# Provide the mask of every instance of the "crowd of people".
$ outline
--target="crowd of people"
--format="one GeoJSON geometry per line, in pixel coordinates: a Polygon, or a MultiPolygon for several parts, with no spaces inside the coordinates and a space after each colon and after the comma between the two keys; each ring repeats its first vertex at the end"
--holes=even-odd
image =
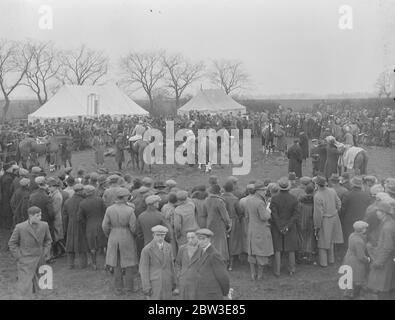
{"type": "Polygon", "coordinates": [[[116,294],[125,294],[139,290],[149,299],[169,299],[176,296],[180,299],[221,299],[229,294],[230,286],[229,272],[248,262],[252,281],[262,281],[270,266],[275,276],[281,277],[281,256],[287,254],[289,275],[294,275],[298,264],[316,264],[324,268],[336,262],[334,258],[344,259],[343,263],[353,268],[353,290],[346,290],[346,296],[356,298],[364,291],[378,298],[387,298],[395,286],[394,266],[395,250],[395,179],[391,178],[381,181],[372,176],[331,175],[328,180],[320,175],[313,177],[304,176],[298,179],[293,172],[277,181],[266,179],[250,181],[244,188],[233,175],[221,181],[215,176],[210,176],[207,185],[199,185],[190,190],[182,190],[174,180],[156,181],[149,177],[132,179],[130,175],[101,168],[89,174],[68,167],[55,176],[47,177],[40,167],[34,167],[29,171],[12,162],[4,166],[5,174],[0,178],[1,196],[1,223],[3,228],[13,229],[9,244],[10,251],[18,261],[18,292],[22,295],[36,291],[37,269],[42,263],[48,263],[66,254],[69,268],[86,268],[89,264],[93,270],[97,269],[97,255],[105,254],[106,269],[114,275],[114,285],[116,294]]]}

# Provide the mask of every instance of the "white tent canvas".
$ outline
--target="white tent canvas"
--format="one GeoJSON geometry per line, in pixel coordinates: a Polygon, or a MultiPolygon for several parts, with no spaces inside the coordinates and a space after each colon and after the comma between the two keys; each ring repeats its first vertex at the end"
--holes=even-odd
{"type": "Polygon", "coordinates": [[[221,90],[217,89],[208,89],[206,90],[201,90],[189,101],[178,110],[178,113],[181,114],[189,113],[191,111],[197,111],[203,113],[239,113],[237,112],[246,113],[246,107],[240,104],[227,95],[221,90]]]}
{"type": "Polygon", "coordinates": [[[116,85],[76,86],[78,85],[64,85],[54,96],[37,110],[28,115],[29,122],[33,121],[37,119],[41,120],[55,118],[60,118],[75,119],[79,117],[96,117],[102,115],[118,116],[125,115],[146,115],[149,113],[141,107],[120,90],[116,85]]]}

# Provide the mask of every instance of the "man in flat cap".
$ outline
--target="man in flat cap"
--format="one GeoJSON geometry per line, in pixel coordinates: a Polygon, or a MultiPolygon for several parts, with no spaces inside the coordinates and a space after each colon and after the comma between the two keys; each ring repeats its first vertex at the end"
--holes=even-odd
{"type": "Polygon", "coordinates": [[[170,300],[172,297],[173,290],[175,290],[177,285],[177,281],[174,266],[174,260],[171,245],[165,241],[165,237],[168,232],[168,228],[162,225],[156,225],[151,228],[152,240],[142,249],[139,268],[142,284],[143,294],[150,300],[170,300]]]}
{"type": "Polygon", "coordinates": [[[187,243],[186,230],[196,228],[197,230],[198,227],[195,216],[195,203],[188,198],[188,191],[181,190],[176,193],[177,201],[177,205],[175,209],[174,216],[174,232],[176,236],[176,240],[179,247],[187,243]]]}
{"type": "Polygon", "coordinates": [[[41,220],[47,222],[51,233],[53,239],[54,227],[54,213],[51,204],[51,200],[48,193],[48,186],[46,182],[46,178],[42,176],[37,176],[34,181],[38,188],[30,194],[28,207],[35,206],[41,208],[41,220]]]}
{"type": "Polygon", "coordinates": [[[177,186],[177,182],[171,179],[167,180],[165,183],[166,187],[165,190],[167,193],[171,192],[171,190],[177,186]]]}
{"type": "Polygon", "coordinates": [[[228,244],[227,235],[230,231],[231,225],[231,221],[224,201],[221,197],[220,185],[215,184],[210,187],[209,191],[209,196],[205,200],[204,209],[207,214],[207,223],[206,227],[213,231],[214,235],[212,239],[212,244],[218,251],[221,255],[225,262],[228,263],[229,259],[229,251],[228,244]]]}
{"type": "Polygon", "coordinates": [[[333,188],[336,192],[340,200],[342,200],[344,195],[348,192],[348,190],[340,184],[340,178],[338,174],[333,173],[329,179],[329,187],[333,188]]]}
{"type": "Polygon", "coordinates": [[[74,193],[72,197],[67,200],[64,204],[62,213],[66,235],[66,252],[67,252],[69,268],[74,270],[76,255],[80,260],[80,267],[84,269],[87,265],[87,254],[88,248],[85,235],[84,230],[82,226],[82,221],[78,218],[79,206],[84,197],[84,192],[83,194],[84,186],[81,184],[75,184],[74,187],[74,193]]]}
{"type": "Polygon", "coordinates": [[[134,279],[136,274],[138,262],[137,248],[135,239],[136,229],[136,218],[133,207],[127,204],[130,194],[129,190],[120,187],[117,192],[117,197],[115,203],[106,209],[105,215],[102,224],[103,233],[108,237],[108,242],[106,256],[106,265],[110,267],[114,273],[114,281],[115,289],[117,294],[122,294],[124,289],[128,293],[135,291],[134,279]]]}
{"type": "Polygon", "coordinates": [[[377,245],[371,251],[372,262],[370,265],[367,288],[373,293],[375,299],[388,299],[391,291],[395,290],[394,264],[395,252],[395,225],[394,216],[395,212],[389,201],[379,201],[376,207],[376,214],[380,221],[381,222],[377,245]]]}
{"type": "Polygon", "coordinates": [[[12,196],[10,203],[13,214],[13,220],[14,226],[22,222],[27,220],[28,217],[27,212],[29,205],[29,199],[30,193],[29,189],[30,179],[22,178],[19,182],[20,187],[16,190],[12,196]]]}
{"type": "Polygon", "coordinates": [[[86,185],[84,188],[85,199],[81,201],[79,207],[78,218],[82,223],[82,227],[86,237],[91,260],[92,269],[97,270],[97,266],[96,257],[98,251],[103,251],[104,247],[106,247],[106,239],[103,232],[102,227],[102,223],[106,209],[103,199],[95,195],[96,190],[94,186],[90,185],[86,185]]]}
{"type": "Polygon", "coordinates": [[[226,269],[226,265],[220,254],[211,243],[211,240],[214,234],[211,230],[203,228],[196,231],[199,242],[199,246],[203,252],[196,265],[196,273],[197,277],[196,282],[196,287],[195,300],[222,300],[228,295],[230,287],[230,282],[229,275],[226,269]]]}
{"type": "Polygon", "coordinates": [[[140,239],[144,239],[144,246],[145,246],[152,241],[152,232],[151,230],[153,226],[160,225],[167,227],[166,223],[165,218],[162,213],[158,210],[159,204],[161,200],[159,196],[155,195],[151,195],[144,199],[147,206],[146,210],[137,217],[137,235],[140,239]]]}
{"type": "Polygon", "coordinates": [[[180,247],[177,255],[175,263],[178,277],[178,288],[181,300],[195,300],[196,288],[197,277],[196,270],[196,266],[202,253],[202,249],[198,246],[199,242],[196,233],[197,229],[193,228],[186,230],[187,238],[187,243],[180,247]]]}
{"type": "Polygon", "coordinates": [[[17,260],[17,271],[18,275],[17,290],[17,294],[22,298],[30,295],[38,291],[38,270],[41,265],[45,263],[46,257],[49,253],[52,241],[48,225],[46,222],[41,221],[41,210],[37,207],[33,206],[28,209],[28,220],[21,223],[17,224],[9,240],[8,245],[11,253],[17,260]]]}

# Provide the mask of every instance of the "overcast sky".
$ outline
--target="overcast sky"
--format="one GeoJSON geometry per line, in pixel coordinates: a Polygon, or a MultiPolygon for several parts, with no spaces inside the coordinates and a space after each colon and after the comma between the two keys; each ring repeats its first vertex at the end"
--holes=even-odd
{"type": "MultiPolygon", "coordinates": [[[[28,38],[53,41],[62,48],[72,48],[84,43],[92,48],[105,51],[115,67],[120,56],[131,50],[144,50],[165,49],[170,52],[180,52],[194,60],[206,60],[223,58],[241,60],[252,79],[252,86],[242,93],[254,95],[289,93],[308,93],[317,94],[361,92],[373,92],[376,79],[380,72],[395,66],[395,4],[393,0],[234,0],[57,0],[0,0],[0,37],[16,40],[28,38]],[[53,10],[53,30],[40,30],[38,26],[40,15],[38,11],[41,5],[50,5],[53,10]],[[346,4],[353,8],[353,30],[342,30],[338,27],[340,16],[339,7],[346,4]]],[[[197,85],[210,86],[207,82],[201,81],[197,85]]],[[[22,89],[15,95],[27,95],[22,89]]]]}

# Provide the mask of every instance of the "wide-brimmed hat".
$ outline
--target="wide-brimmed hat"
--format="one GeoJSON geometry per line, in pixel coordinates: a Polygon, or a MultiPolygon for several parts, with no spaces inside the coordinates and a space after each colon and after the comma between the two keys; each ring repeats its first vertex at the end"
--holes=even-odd
{"type": "Polygon", "coordinates": [[[288,191],[290,189],[291,185],[291,184],[288,178],[287,177],[283,177],[279,179],[278,182],[279,189],[282,191],[288,191]]]}

